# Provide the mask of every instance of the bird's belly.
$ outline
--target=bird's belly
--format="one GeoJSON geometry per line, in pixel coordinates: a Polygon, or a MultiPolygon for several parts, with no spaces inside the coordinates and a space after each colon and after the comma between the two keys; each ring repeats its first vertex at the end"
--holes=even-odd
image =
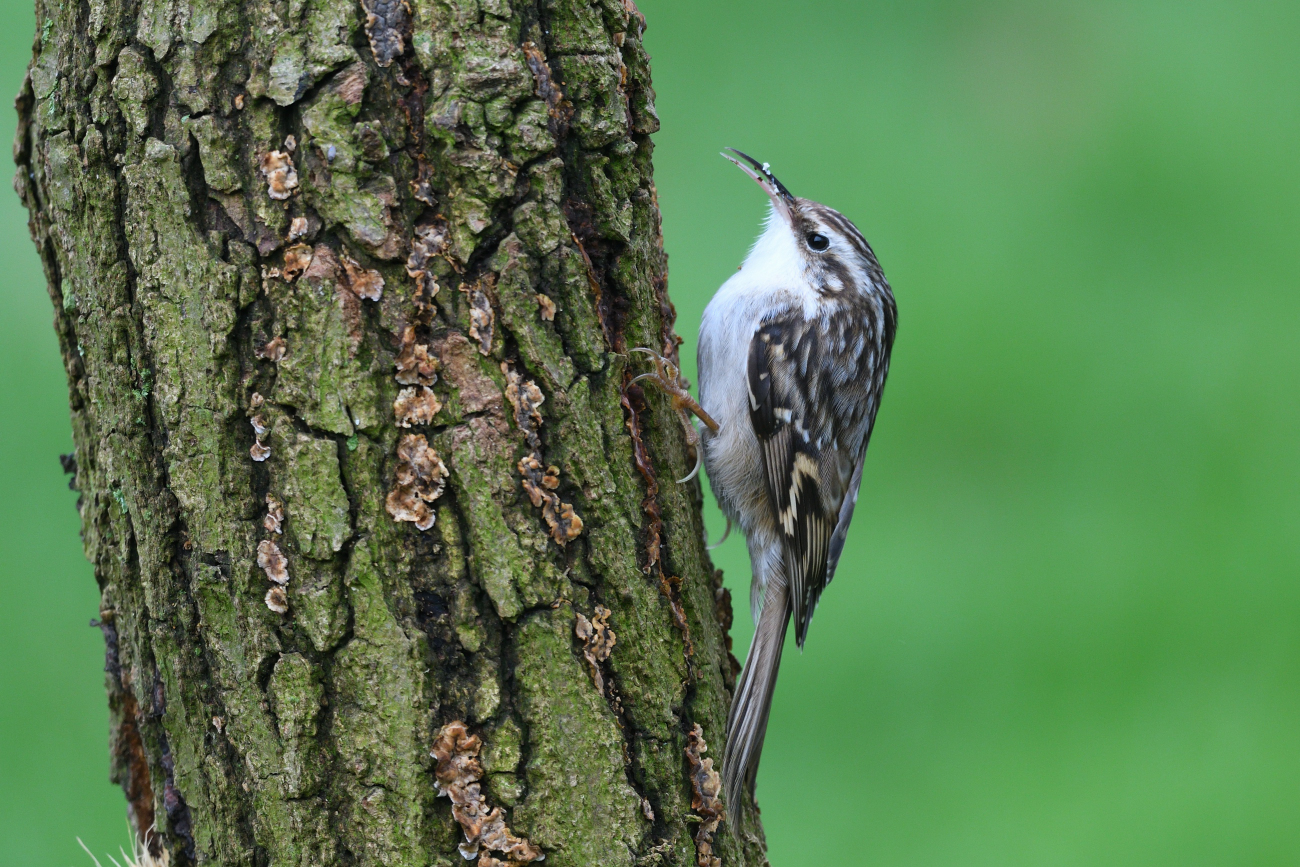
{"type": "Polygon", "coordinates": [[[717,434],[705,429],[703,438],[705,467],[712,489],[724,513],[749,537],[769,534],[775,529],[766,491],[761,452],[749,413],[747,368],[750,343],[764,313],[772,312],[778,292],[755,292],[750,287],[735,292],[730,282],[724,285],[707,307],[701,325],[698,356],[700,403],[720,425],[717,434]]]}

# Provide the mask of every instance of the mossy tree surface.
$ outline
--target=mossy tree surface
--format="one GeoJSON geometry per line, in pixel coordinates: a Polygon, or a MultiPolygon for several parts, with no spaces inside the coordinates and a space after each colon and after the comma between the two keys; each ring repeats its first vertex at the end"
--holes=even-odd
{"type": "MultiPolygon", "coordinates": [[[[18,105],[17,181],[45,267],[69,383],[84,542],[102,591],[113,770],[136,824],[175,865],[459,865],[462,830],[435,784],[432,749],[442,727],[458,719],[482,739],[483,798],[554,865],[697,864],[689,733],[697,723],[718,754],[733,670],[725,633],[730,606],[703,549],[699,485],[675,485],[693,459],[667,400],[630,384],[629,346],[675,351],[648,137],[657,128],[640,12],[622,0],[38,0],[35,57],[18,105]],[[592,655],[574,633],[583,618],[604,618],[617,637],[611,652],[592,655]]],[[[714,840],[724,864],[764,864],[758,824],[714,840]]]]}

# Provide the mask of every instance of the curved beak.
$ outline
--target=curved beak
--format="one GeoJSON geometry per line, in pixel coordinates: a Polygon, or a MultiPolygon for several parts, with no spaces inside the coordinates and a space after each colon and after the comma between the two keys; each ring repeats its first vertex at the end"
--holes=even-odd
{"type": "Polygon", "coordinates": [[[770,170],[769,164],[761,163],[750,156],[736,149],[728,147],[724,151],[730,151],[734,156],[722,151],[721,155],[738,167],[756,182],[770,198],[776,210],[789,223],[793,220],[794,198],[770,170]]]}

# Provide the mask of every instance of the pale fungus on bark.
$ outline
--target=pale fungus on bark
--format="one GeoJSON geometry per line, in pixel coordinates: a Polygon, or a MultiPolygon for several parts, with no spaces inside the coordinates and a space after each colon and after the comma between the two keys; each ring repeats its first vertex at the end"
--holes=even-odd
{"type": "Polygon", "coordinates": [[[701,727],[697,722],[688,734],[688,745],[685,751],[689,766],[692,791],[691,807],[701,820],[695,836],[697,852],[697,867],[721,867],[721,860],[714,852],[714,836],[725,813],[725,808],[720,798],[722,787],[720,775],[714,768],[714,759],[702,757],[708,748],[701,727]]]}
{"type": "Polygon", "coordinates": [[[533,506],[543,510],[543,517],[554,541],[562,547],[579,536],[584,528],[584,523],[571,504],[565,503],[556,492],[560,484],[558,466],[543,466],[539,431],[543,421],[540,408],[546,398],[534,381],[526,379],[507,363],[502,362],[501,369],[507,380],[505,394],[513,409],[516,425],[524,435],[532,453],[520,459],[517,465],[523,488],[533,506]]]}
{"type": "Polygon", "coordinates": [[[411,250],[405,266],[408,276],[415,281],[417,289],[415,297],[417,307],[431,303],[440,288],[433,271],[433,258],[442,256],[448,244],[446,224],[440,221],[417,226],[411,242],[411,250]]]}
{"type": "Polygon", "coordinates": [[[460,854],[467,860],[478,859],[479,867],[512,867],[546,859],[544,853],[526,839],[514,836],[508,827],[500,807],[490,807],[481,791],[483,769],[478,757],[483,743],[477,735],[470,735],[463,721],[454,721],[441,728],[432,753],[436,760],[435,777],[439,793],[451,801],[453,816],[461,827],[465,840],[459,847],[460,854]]]}
{"type": "Polygon", "coordinates": [[[263,526],[266,531],[278,535],[282,534],[282,528],[284,516],[283,505],[269,492],[266,496],[267,513],[263,522],[263,526]]]}
{"type": "Polygon", "coordinates": [[[381,300],[384,284],[383,276],[376,270],[363,268],[357,261],[348,256],[344,256],[342,260],[348,287],[358,297],[364,300],[377,301],[381,300]]]}
{"type": "Polygon", "coordinates": [[[276,543],[270,540],[264,540],[259,543],[257,550],[257,562],[259,567],[263,569],[268,579],[277,584],[283,585],[288,583],[289,577],[287,570],[287,559],[276,543]]]}
{"type": "Polygon", "coordinates": [[[585,525],[569,503],[564,503],[555,491],[559,486],[559,470],[554,465],[544,468],[534,455],[527,455],[519,461],[517,468],[521,475],[522,485],[533,506],[543,510],[543,517],[555,542],[563,546],[580,535],[585,525]]]}
{"type": "Polygon", "coordinates": [[[553,300],[548,296],[542,293],[537,293],[536,296],[540,311],[540,316],[543,321],[551,322],[555,320],[556,306],[553,300]]]}
{"type": "Polygon", "coordinates": [[[270,588],[265,595],[264,600],[267,608],[276,613],[283,615],[288,613],[289,607],[287,594],[284,587],[277,585],[270,588]]]}
{"type": "MultiPolygon", "coordinates": [[[[254,461],[263,462],[268,459],[271,453],[270,447],[265,442],[265,437],[270,428],[261,414],[255,414],[249,418],[255,435],[255,441],[250,450],[250,455],[254,461]]],[[[256,398],[260,396],[255,393],[256,398]]]]}
{"type": "Polygon", "coordinates": [[[428,345],[416,343],[415,330],[412,326],[407,326],[403,333],[401,350],[395,361],[396,372],[395,378],[398,383],[409,386],[420,385],[431,386],[437,382],[437,372],[440,366],[438,359],[430,355],[428,345]]]}
{"type": "Polygon", "coordinates": [[[254,353],[259,357],[277,363],[284,359],[286,352],[286,345],[283,336],[278,336],[265,344],[254,353]]]}
{"type": "Polygon", "coordinates": [[[489,294],[495,282],[495,276],[490,273],[480,280],[472,284],[460,283],[459,290],[468,300],[470,321],[469,334],[472,339],[477,342],[480,353],[485,356],[491,354],[493,344],[495,316],[489,294]]]}
{"type": "Polygon", "coordinates": [[[413,386],[401,389],[394,402],[393,409],[397,424],[405,429],[416,425],[428,425],[443,407],[431,389],[425,386],[413,386]]]}
{"type": "MultiPolygon", "coordinates": [[[[580,612],[576,612],[575,634],[583,643],[583,655],[596,688],[602,695],[606,694],[602,664],[609,659],[616,641],[616,636],[608,623],[612,611],[597,604],[593,618],[589,619],[580,612]]],[[[648,806],[648,802],[643,802],[643,806],[648,806]]],[[[649,818],[653,820],[652,813],[649,818]]]]}
{"type": "Polygon", "coordinates": [[[537,439],[537,432],[544,420],[539,409],[545,400],[545,396],[535,382],[526,379],[508,364],[503,362],[500,367],[507,380],[505,394],[515,411],[517,425],[527,436],[531,445],[535,445],[533,441],[537,439]]]}
{"type": "Polygon", "coordinates": [[[386,497],[386,510],[395,521],[413,523],[421,531],[427,530],[434,525],[436,514],[430,505],[442,495],[447,477],[447,468],[436,452],[430,448],[424,434],[406,434],[400,439],[397,450],[398,462],[395,477],[395,486],[386,497]]]}
{"type": "Polygon", "coordinates": [[[261,157],[260,164],[261,171],[266,181],[270,198],[280,201],[289,199],[299,184],[299,177],[290,154],[277,150],[272,150],[261,157]]]}
{"type": "Polygon", "coordinates": [[[408,0],[362,0],[362,6],[366,16],[365,28],[376,64],[382,68],[387,68],[404,50],[404,33],[408,29],[411,11],[408,0]]]}
{"type": "Polygon", "coordinates": [[[304,244],[297,244],[285,250],[282,272],[284,279],[289,282],[293,282],[309,268],[313,259],[313,252],[311,246],[304,244]]]}

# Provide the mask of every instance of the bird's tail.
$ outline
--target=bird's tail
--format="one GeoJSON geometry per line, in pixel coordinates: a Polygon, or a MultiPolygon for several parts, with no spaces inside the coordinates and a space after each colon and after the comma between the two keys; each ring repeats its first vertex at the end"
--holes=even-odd
{"type": "Polygon", "coordinates": [[[757,622],[755,633],[736,690],[728,717],[724,755],[722,764],[724,791],[729,821],[734,828],[738,825],[744,789],[753,794],[774,688],[778,673],[786,630],[791,616],[788,601],[788,591],[783,581],[774,580],[768,583],[765,601],[757,622]]]}

